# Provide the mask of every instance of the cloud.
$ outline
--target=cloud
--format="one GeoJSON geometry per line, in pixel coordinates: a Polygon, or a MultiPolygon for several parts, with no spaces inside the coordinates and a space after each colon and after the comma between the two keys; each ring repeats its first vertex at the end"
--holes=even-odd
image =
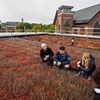
{"type": "Polygon", "coordinates": [[[1,20],[5,22],[6,21],[21,21],[21,17],[22,19],[23,17],[26,22],[35,23],[44,23],[49,24],[47,23],[52,23],[55,15],[55,13],[59,6],[64,5],[69,5],[74,6],[74,9],[72,10],[76,10],[84,8],[92,5],[100,3],[99,2],[99,0],[92,1],[90,0],[86,1],[88,0],[76,0],[78,1],[72,0],[0,0],[0,13],[1,11],[0,16],[1,20]]]}

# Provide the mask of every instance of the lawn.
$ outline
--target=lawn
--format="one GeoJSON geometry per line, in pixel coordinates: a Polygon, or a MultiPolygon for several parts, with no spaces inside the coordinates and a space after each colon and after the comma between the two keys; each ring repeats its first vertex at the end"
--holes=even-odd
{"type": "MultiPolygon", "coordinates": [[[[100,59],[100,52],[98,49],[100,46],[100,40],[92,40],[99,43],[93,47],[91,46],[92,49],[87,49],[86,46],[88,46],[89,45],[83,46],[85,47],[79,45],[78,44],[79,43],[77,39],[75,41],[77,40],[77,44],[76,46],[71,46],[70,39],[71,38],[63,37],[65,38],[60,37],[46,36],[29,36],[31,37],[17,38],[1,38],[0,41],[0,100],[92,100],[93,96],[93,89],[95,86],[95,84],[86,80],[81,78],[75,77],[76,72],[72,71],[69,73],[64,70],[60,70],[52,68],[47,65],[41,64],[39,62],[39,51],[41,48],[40,46],[42,42],[46,42],[49,47],[51,47],[54,52],[55,53],[58,49],[59,46],[63,44],[66,48],[66,51],[70,54],[71,58],[71,67],[75,69],[77,69],[76,64],[78,60],[82,55],[83,52],[90,52],[96,59],[96,63],[98,66],[100,59]]],[[[83,38],[82,41],[86,42],[83,38]]],[[[91,39],[87,41],[92,41],[91,39]]],[[[81,37],[80,40],[81,42],[81,37]]]]}

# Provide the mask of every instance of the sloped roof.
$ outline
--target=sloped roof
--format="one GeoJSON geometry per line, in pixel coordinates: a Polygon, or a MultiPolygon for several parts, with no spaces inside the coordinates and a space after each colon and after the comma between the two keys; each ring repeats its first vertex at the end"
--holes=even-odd
{"type": "Polygon", "coordinates": [[[59,10],[57,10],[54,18],[53,24],[55,24],[57,16],[61,11],[59,10]]]}
{"type": "MultiPolygon", "coordinates": [[[[79,24],[88,23],[99,11],[100,13],[100,4],[98,4],[87,8],[76,11],[71,11],[71,13],[75,14],[73,16],[74,24],[79,24]]],[[[57,16],[60,12],[60,10],[57,10],[55,16],[53,24],[55,24],[56,18],[57,16]]],[[[66,6],[62,5],[61,8],[66,6]]],[[[73,6],[68,6],[71,7],[73,6]]],[[[67,5],[66,7],[68,7],[67,5]]]]}
{"type": "Polygon", "coordinates": [[[99,4],[92,6],[78,11],[76,11],[73,17],[74,23],[78,24],[79,23],[88,23],[100,10],[100,4],[99,4]]]}

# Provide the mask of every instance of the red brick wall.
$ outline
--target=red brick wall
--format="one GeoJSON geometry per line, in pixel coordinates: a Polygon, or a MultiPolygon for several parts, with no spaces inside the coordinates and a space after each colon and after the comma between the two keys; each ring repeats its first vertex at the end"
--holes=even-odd
{"type": "Polygon", "coordinates": [[[58,22],[59,17],[61,22],[59,23],[61,23],[60,26],[60,33],[63,33],[61,30],[64,30],[64,23],[63,25],[64,21],[63,23],[64,19],[63,21],[64,18],[69,18],[70,20],[70,31],[72,26],[73,26],[73,14],[66,14],[62,13],[58,15],[56,20],[56,24],[55,25],[57,31],[58,29],[57,30],[58,22]]]}
{"type": "MultiPolygon", "coordinates": [[[[92,35],[93,30],[91,29],[87,29],[89,28],[93,28],[95,23],[99,18],[100,20],[100,12],[98,12],[91,20],[88,24],[84,24],[76,25],[73,26],[77,27],[81,26],[85,28],[78,28],[78,29],[77,33],[80,34],[88,35],[86,34],[92,35]]],[[[70,21],[70,30],[73,31],[74,31],[74,28],[72,28],[73,24],[73,14],[64,14],[62,13],[58,15],[56,21],[55,25],[56,29],[54,30],[59,30],[57,29],[58,23],[58,22],[59,17],[61,22],[60,29],[61,30],[64,30],[64,27],[63,22],[64,24],[63,20],[65,17],[68,18],[72,19],[70,21]]],[[[64,33],[61,31],[60,31],[60,33],[64,33]]],[[[73,32],[72,32],[73,34],[75,33],[73,32]]]]}
{"type": "MultiPolygon", "coordinates": [[[[96,17],[95,15],[89,23],[88,22],[88,27],[90,27],[94,28],[94,25],[99,18],[100,20],[100,10],[96,15],[96,17]]],[[[87,30],[92,33],[94,31],[91,29],[87,30]]]]}
{"type": "MultiPolygon", "coordinates": [[[[88,34],[89,35],[93,35],[93,29],[91,28],[94,28],[94,25],[97,20],[100,19],[100,12],[99,12],[90,20],[91,21],[87,24],[73,25],[76,27],[80,26],[84,27],[84,29],[82,28],[78,28],[78,34],[82,34],[87,35],[88,34]],[[82,33],[82,31],[83,31],[83,32],[82,33]]],[[[71,29],[74,31],[74,28],[71,29]]]]}

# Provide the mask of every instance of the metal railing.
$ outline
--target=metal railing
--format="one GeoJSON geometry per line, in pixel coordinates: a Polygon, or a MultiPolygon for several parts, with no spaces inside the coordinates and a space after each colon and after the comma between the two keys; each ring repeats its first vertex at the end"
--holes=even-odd
{"type": "MultiPolygon", "coordinates": [[[[13,32],[11,31],[7,32],[3,30],[0,30],[0,37],[9,37],[22,36],[36,35],[48,35],[46,34],[51,35],[56,35],[63,36],[64,39],[64,36],[77,37],[81,37],[90,38],[88,37],[92,38],[96,38],[100,39],[100,32],[99,31],[97,32],[87,31],[89,32],[80,31],[80,33],[76,31],[70,31],[60,30],[56,30],[54,33],[46,31],[44,32],[26,32],[25,30],[22,32],[13,32]],[[73,34],[76,33],[78,34],[73,34]]],[[[94,30],[90,28],[91,29],[88,28],[88,30],[94,30]]],[[[97,29],[100,30],[100,28],[97,29]]]]}

